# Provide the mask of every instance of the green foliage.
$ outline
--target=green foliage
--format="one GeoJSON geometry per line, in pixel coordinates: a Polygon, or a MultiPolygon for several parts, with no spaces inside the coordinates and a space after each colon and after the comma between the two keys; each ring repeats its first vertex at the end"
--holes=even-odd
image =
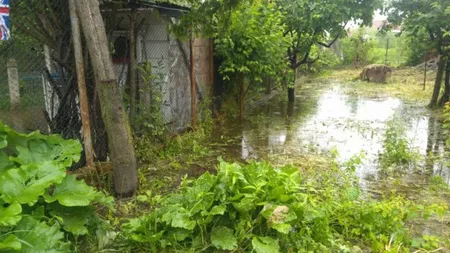
{"type": "Polygon", "coordinates": [[[343,62],[345,64],[360,65],[364,65],[369,63],[368,57],[369,55],[369,51],[373,50],[375,46],[375,43],[366,32],[366,28],[360,27],[354,35],[346,38],[342,41],[342,48],[344,57],[343,62]]]}
{"type": "Polygon", "coordinates": [[[162,74],[154,74],[162,72],[158,70],[163,67],[161,65],[153,66],[148,62],[138,66],[140,75],[143,80],[143,84],[141,88],[143,94],[149,94],[147,98],[143,98],[143,101],[138,106],[139,112],[133,122],[133,126],[137,135],[144,135],[148,138],[150,138],[154,141],[163,141],[166,133],[166,128],[162,113],[162,106],[163,100],[162,85],[165,83],[161,81],[163,77],[162,74]]]}
{"type": "Polygon", "coordinates": [[[204,145],[207,141],[211,134],[212,128],[214,123],[208,101],[205,101],[199,104],[199,118],[203,120],[198,123],[198,128],[194,130],[181,135],[171,136],[163,135],[161,139],[156,139],[150,134],[144,134],[136,139],[136,154],[141,163],[150,164],[158,159],[167,159],[175,161],[180,157],[185,158],[189,161],[191,161],[195,158],[201,157],[209,154],[210,150],[204,145]]]}
{"type": "Polygon", "coordinates": [[[421,30],[413,36],[406,31],[401,35],[400,40],[400,46],[396,46],[397,50],[402,50],[403,54],[404,63],[409,66],[416,66],[424,61],[424,57],[427,53],[432,52],[433,46],[434,46],[428,35],[425,30],[421,30]]]}
{"type": "MultiPolygon", "coordinates": [[[[432,0],[392,0],[387,3],[386,12],[388,15],[388,20],[391,24],[391,26],[398,25],[402,25],[402,30],[407,32],[409,36],[414,37],[423,38],[424,34],[428,34],[429,39],[425,40],[430,42],[440,55],[448,54],[448,42],[445,38],[445,31],[450,31],[450,26],[448,21],[450,18],[450,1],[432,0]]],[[[391,28],[389,25],[387,28],[391,28]]],[[[429,47],[425,47],[426,50],[429,47]]]]}
{"type": "Polygon", "coordinates": [[[227,25],[218,24],[216,43],[216,51],[219,56],[223,57],[223,62],[219,69],[226,79],[234,78],[239,73],[243,73],[256,82],[261,82],[265,76],[269,76],[275,78],[279,78],[282,70],[286,68],[287,63],[284,58],[289,44],[289,40],[283,36],[284,27],[281,22],[282,15],[276,8],[274,4],[258,2],[244,4],[232,11],[230,18],[227,25]]]}
{"type": "Polygon", "coordinates": [[[286,26],[286,30],[284,34],[292,39],[292,43],[289,52],[289,56],[291,63],[291,68],[296,68],[300,65],[314,61],[312,60],[318,58],[313,55],[313,47],[318,45],[327,46],[331,45],[337,37],[343,37],[345,32],[345,24],[352,20],[364,25],[369,25],[372,21],[372,17],[375,9],[380,7],[380,1],[376,0],[351,1],[343,0],[330,1],[324,0],[319,1],[295,0],[282,0],[277,2],[277,4],[283,12],[283,22],[286,26]],[[298,62],[295,57],[299,57],[298,62]]]}
{"type": "Polygon", "coordinates": [[[444,117],[444,121],[442,126],[445,136],[447,136],[446,144],[449,145],[450,145],[450,104],[448,101],[444,106],[443,111],[444,117]]]}
{"type": "Polygon", "coordinates": [[[195,252],[202,250],[209,252],[219,252],[223,250],[242,252],[335,252],[340,251],[349,252],[353,246],[378,252],[382,251],[390,245],[395,245],[400,250],[407,250],[411,245],[412,239],[405,224],[409,220],[423,213],[421,208],[408,201],[398,197],[391,199],[377,201],[360,197],[352,171],[362,160],[354,158],[341,169],[335,162],[328,173],[301,173],[297,168],[290,166],[274,168],[266,162],[253,163],[243,166],[220,161],[216,175],[206,173],[194,180],[184,179],[178,192],[173,193],[161,198],[156,209],[149,214],[129,220],[122,226],[123,234],[134,248],[139,251],[164,251],[169,252],[178,250],[195,252]]]}
{"type": "Polygon", "coordinates": [[[384,137],[383,144],[383,150],[380,155],[380,161],[381,167],[384,171],[389,172],[399,167],[409,166],[414,164],[418,158],[418,154],[411,149],[408,141],[405,135],[405,128],[399,120],[394,117],[394,118],[387,122],[387,129],[384,137]]]}
{"type": "Polygon", "coordinates": [[[19,134],[0,122],[0,250],[27,252],[68,252],[72,244],[66,239],[68,235],[76,236],[87,235],[89,226],[94,221],[99,219],[95,214],[92,204],[99,204],[110,207],[113,199],[87,185],[84,181],[78,181],[74,175],[67,176],[66,169],[80,159],[81,146],[77,140],[65,140],[57,135],[45,136],[37,132],[26,134],[19,134]]]}

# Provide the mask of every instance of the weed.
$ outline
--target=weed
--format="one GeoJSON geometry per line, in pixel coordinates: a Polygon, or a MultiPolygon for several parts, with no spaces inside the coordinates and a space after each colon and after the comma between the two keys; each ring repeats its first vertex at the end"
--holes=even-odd
{"type": "Polygon", "coordinates": [[[151,63],[145,63],[138,67],[144,84],[141,93],[146,94],[143,99],[143,102],[138,105],[139,112],[133,121],[133,125],[135,129],[135,133],[140,136],[143,135],[150,137],[154,141],[164,141],[164,137],[166,128],[162,113],[163,93],[161,89],[163,82],[161,82],[162,78],[160,75],[154,74],[160,66],[156,66],[154,70],[151,63]]]}
{"type": "Polygon", "coordinates": [[[408,141],[405,135],[405,129],[401,122],[395,117],[387,122],[387,129],[384,137],[383,144],[383,150],[380,155],[379,162],[380,160],[381,169],[385,172],[391,172],[391,171],[401,167],[402,168],[409,167],[414,164],[418,159],[418,153],[412,150],[408,141]]]}

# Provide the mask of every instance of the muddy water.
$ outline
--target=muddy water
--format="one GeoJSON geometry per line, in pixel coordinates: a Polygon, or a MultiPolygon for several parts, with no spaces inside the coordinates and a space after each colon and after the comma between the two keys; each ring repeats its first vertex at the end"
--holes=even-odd
{"type": "MultiPolygon", "coordinates": [[[[413,148],[422,155],[431,154],[435,157],[444,157],[444,142],[441,133],[441,122],[421,105],[408,104],[397,98],[381,95],[377,97],[367,97],[354,95],[346,89],[344,84],[334,81],[327,81],[322,83],[310,83],[297,90],[295,103],[291,104],[284,100],[283,94],[248,112],[247,121],[225,134],[236,139],[232,150],[234,156],[245,160],[252,159],[268,159],[278,156],[288,161],[305,154],[327,154],[333,149],[337,150],[339,160],[344,161],[363,152],[365,156],[364,162],[356,171],[362,187],[376,191],[381,187],[386,187],[376,184],[385,175],[379,171],[378,155],[382,151],[386,128],[386,124],[395,115],[404,122],[407,129],[407,135],[413,148]]],[[[446,165],[445,159],[435,159],[429,158],[423,160],[415,170],[410,171],[402,176],[403,185],[422,186],[428,183],[431,175],[441,175],[446,182],[450,184],[450,171],[446,165]]]]}

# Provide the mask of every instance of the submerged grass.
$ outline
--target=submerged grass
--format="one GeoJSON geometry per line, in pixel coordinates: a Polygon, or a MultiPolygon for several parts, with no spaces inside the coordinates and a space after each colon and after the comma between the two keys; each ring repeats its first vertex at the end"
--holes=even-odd
{"type": "Polygon", "coordinates": [[[364,81],[359,80],[359,75],[363,69],[348,68],[336,70],[329,71],[316,78],[342,81],[345,85],[348,94],[350,94],[367,97],[382,97],[389,96],[401,98],[404,102],[411,103],[417,103],[425,105],[429,100],[433,91],[435,76],[435,71],[428,71],[424,90],[424,75],[423,71],[412,68],[399,68],[394,70],[390,78],[386,84],[369,83],[364,81]]]}

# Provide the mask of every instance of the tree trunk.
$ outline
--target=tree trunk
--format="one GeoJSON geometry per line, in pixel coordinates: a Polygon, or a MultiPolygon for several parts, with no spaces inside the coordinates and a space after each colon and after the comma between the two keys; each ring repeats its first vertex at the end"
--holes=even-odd
{"type": "Polygon", "coordinates": [[[288,101],[290,102],[294,102],[295,98],[295,92],[296,78],[297,74],[296,67],[295,67],[297,63],[297,55],[295,55],[292,59],[291,65],[294,72],[294,75],[292,87],[288,87],[288,101]]]}
{"type": "Polygon", "coordinates": [[[129,62],[130,80],[130,112],[129,116],[132,123],[134,122],[136,111],[136,95],[137,91],[136,76],[137,69],[136,56],[136,34],[135,36],[136,28],[136,24],[137,12],[135,8],[133,8],[130,19],[130,58],[129,62]]]}
{"type": "Polygon", "coordinates": [[[432,108],[436,108],[438,105],[438,101],[439,95],[441,88],[442,79],[444,71],[446,61],[445,61],[444,57],[441,57],[439,62],[438,69],[436,76],[436,78],[433,92],[431,100],[429,104],[429,107],[432,108]]]}
{"type": "Polygon", "coordinates": [[[288,91],[288,101],[292,103],[293,102],[295,101],[295,88],[292,87],[291,89],[289,86],[288,91]]]}
{"type": "Polygon", "coordinates": [[[443,107],[445,104],[445,103],[449,102],[450,94],[450,59],[448,56],[446,61],[445,76],[444,89],[444,93],[442,96],[439,101],[439,107],[443,107]]]}
{"type": "Polygon", "coordinates": [[[245,105],[244,104],[245,91],[244,90],[244,75],[243,73],[239,73],[238,75],[239,93],[239,108],[240,118],[241,122],[243,120],[244,108],[245,105]]]}
{"type": "Polygon", "coordinates": [[[86,39],[96,80],[96,88],[98,92],[101,106],[102,115],[107,133],[110,151],[110,157],[113,165],[114,185],[115,193],[120,197],[125,197],[132,196],[136,191],[138,185],[135,154],[131,135],[131,131],[119,93],[108,45],[105,29],[97,0],[78,0],[76,3],[84,35],[86,39]]]}

